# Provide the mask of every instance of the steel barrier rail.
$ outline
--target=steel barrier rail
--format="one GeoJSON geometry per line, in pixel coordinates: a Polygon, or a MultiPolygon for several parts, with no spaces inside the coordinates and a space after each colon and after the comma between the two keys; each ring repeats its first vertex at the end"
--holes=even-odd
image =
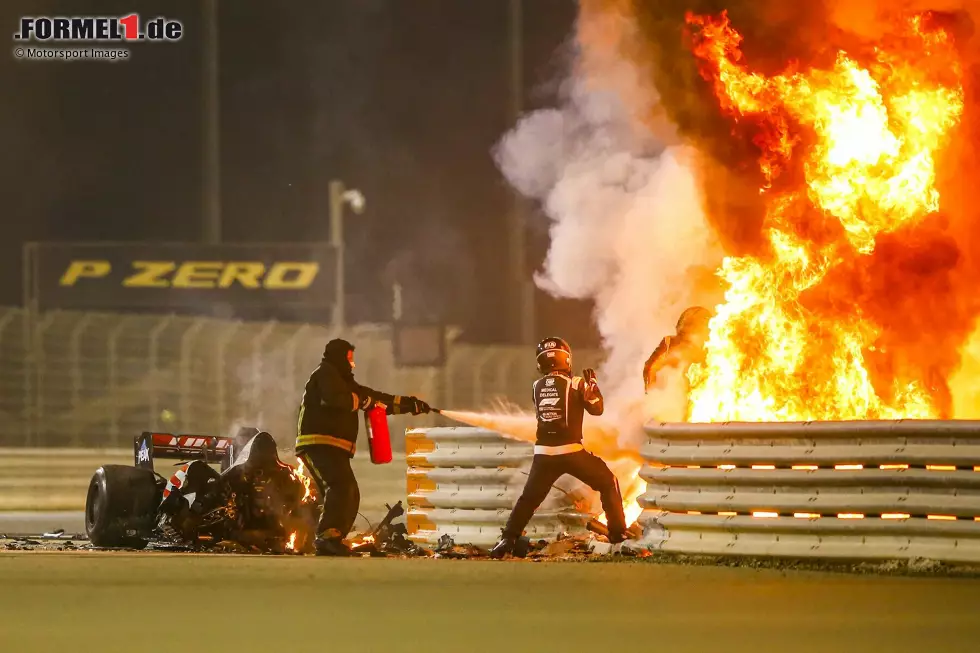
{"type": "MultiPolygon", "coordinates": [[[[484,429],[467,427],[441,427],[406,430],[407,490],[408,503],[407,526],[410,540],[434,546],[443,535],[450,535],[456,543],[488,547],[497,540],[514,504],[522,491],[533,454],[532,444],[484,429]]],[[[580,531],[588,517],[581,509],[593,500],[588,493],[570,483],[558,482],[529,524],[525,533],[532,539],[554,540],[560,533],[580,531]]]]}
{"type": "Polygon", "coordinates": [[[980,421],[903,420],[795,423],[648,424],[648,442],[641,451],[646,463],[640,474],[649,486],[639,502],[643,509],[644,543],[654,549],[686,553],[877,559],[925,557],[954,562],[980,562],[980,421]]]}

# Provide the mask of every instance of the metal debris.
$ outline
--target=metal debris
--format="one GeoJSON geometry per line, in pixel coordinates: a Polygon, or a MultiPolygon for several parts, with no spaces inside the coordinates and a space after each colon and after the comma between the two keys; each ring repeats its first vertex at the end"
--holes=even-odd
{"type": "Polygon", "coordinates": [[[395,519],[405,514],[403,503],[399,501],[393,506],[385,503],[388,512],[375,529],[369,532],[357,534],[351,540],[351,549],[356,554],[374,557],[402,556],[425,557],[433,554],[407,539],[407,526],[403,523],[393,523],[395,519]]]}
{"type": "Polygon", "coordinates": [[[451,551],[455,547],[455,543],[452,537],[447,534],[443,534],[437,542],[437,546],[435,550],[436,553],[443,553],[451,551]]]}
{"type": "MultiPolygon", "coordinates": [[[[594,518],[586,523],[586,529],[591,532],[608,539],[609,535],[609,529],[606,525],[594,518]]],[[[642,528],[635,521],[634,524],[627,528],[627,535],[629,535],[629,539],[639,539],[643,536],[642,528]]]]}

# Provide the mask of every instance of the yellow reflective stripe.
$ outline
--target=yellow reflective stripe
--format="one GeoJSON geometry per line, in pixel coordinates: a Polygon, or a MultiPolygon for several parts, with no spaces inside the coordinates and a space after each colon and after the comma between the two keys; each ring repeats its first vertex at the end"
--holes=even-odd
{"type": "Polygon", "coordinates": [[[409,410],[407,404],[407,402],[403,396],[395,395],[392,407],[392,414],[403,414],[409,410]]]}
{"type": "Polygon", "coordinates": [[[352,411],[357,411],[360,404],[360,401],[358,395],[352,391],[353,405],[352,411]]]}
{"type": "Polygon", "coordinates": [[[295,445],[296,448],[317,445],[325,445],[337,447],[354,454],[356,448],[355,443],[338,437],[326,435],[312,434],[304,434],[297,437],[295,445]]]}

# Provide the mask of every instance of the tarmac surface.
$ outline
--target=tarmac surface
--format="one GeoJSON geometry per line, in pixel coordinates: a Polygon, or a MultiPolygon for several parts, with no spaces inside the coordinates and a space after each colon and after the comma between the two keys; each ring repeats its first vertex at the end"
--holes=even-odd
{"type": "Polygon", "coordinates": [[[0,512],[0,534],[39,534],[53,531],[60,528],[70,534],[84,534],[84,511],[57,511],[53,512],[17,511],[8,512],[0,512]]]}
{"type": "Polygon", "coordinates": [[[643,561],[605,562],[555,562],[248,556],[83,551],[71,552],[0,552],[0,651],[96,650],[103,653],[139,650],[220,651],[324,650],[393,651],[555,651],[658,650],[680,652],[942,651],[946,653],[976,651],[980,635],[980,580],[972,578],[889,577],[833,573],[688,566],[643,561]]]}

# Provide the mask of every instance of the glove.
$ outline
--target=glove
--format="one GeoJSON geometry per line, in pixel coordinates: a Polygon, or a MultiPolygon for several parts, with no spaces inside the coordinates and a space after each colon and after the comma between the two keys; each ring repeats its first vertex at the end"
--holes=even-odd
{"type": "Polygon", "coordinates": [[[597,378],[595,370],[591,368],[586,368],[583,372],[583,377],[586,382],[590,384],[594,384],[597,382],[597,378]]]}
{"type": "Polygon", "coordinates": [[[411,415],[417,415],[431,412],[431,407],[425,402],[413,396],[408,398],[411,406],[411,415]]]}

